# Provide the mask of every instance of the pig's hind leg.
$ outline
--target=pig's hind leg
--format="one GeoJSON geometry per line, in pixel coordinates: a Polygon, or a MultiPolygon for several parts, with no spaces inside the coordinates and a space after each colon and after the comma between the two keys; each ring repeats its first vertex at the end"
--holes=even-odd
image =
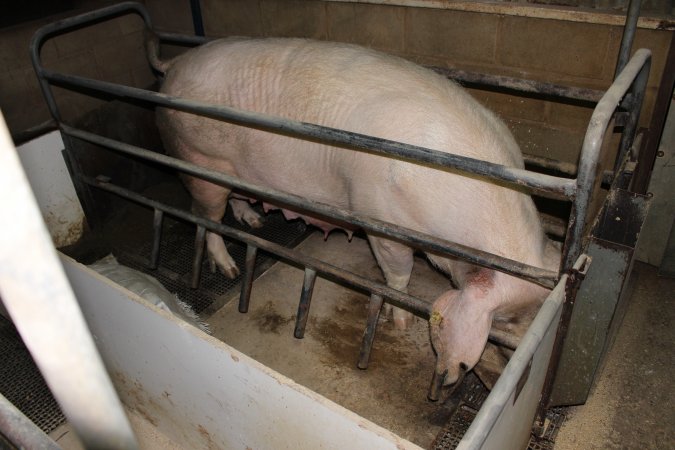
{"type": "MultiPolygon", "coordinates": [[[[412,249],[400,243],[393,241],[368,235],[368,238],[377,261],[383,272],[388,286],[406,293],[414,262],[412,249]]],[[[405,310],[385,303],[385,314],[388,315],[390,310],[393,317],[394,324],[397,329],[406,329],[412,324],[413,318],[413,314],[405,310]]]]}
{"type": "MultiPolygon", "coordinates": [[[[192,212],[197,215],[217,222],[221,221],[225,211],[230,190],[224,187],[196,178],[188,176],[183,176],[184,181],[193,198],[192,207],[192,212]]],[[[239,270],[227,250],[221,235],[207,231],[206,234],[206,243],[207,253],[212,271],[216,271],[216,266],[227,278],[234,278],[239,274],[239,270]]]]}

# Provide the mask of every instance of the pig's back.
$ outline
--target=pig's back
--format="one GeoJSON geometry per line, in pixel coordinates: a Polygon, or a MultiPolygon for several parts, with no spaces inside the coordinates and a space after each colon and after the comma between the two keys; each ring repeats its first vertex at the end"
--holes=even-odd
{"type": "MultiPolygon", "coordinates": [[[[212,42],[181,57],[168,72],[162,91],[174,95],[361,133],[516,167],[523,167],[520,150],[506,127],[458,86],[437,74],[407,61],[351,45],[295,39],[237,39],[212,42]]],[[[532,242],[540,239],[541,231],[531,199],[522,193],[498,187],[486,182],[362,152],[336,148],[218,122],[200,117],[164,110],[159,112],[188,145],[208,157],[229,159],[238,175],[247,180],[382,219],[524,261],[528,260],[532,242]],[[527,238],[516,245],[511,230],[504,231],[505,222],[527,238]]]]}

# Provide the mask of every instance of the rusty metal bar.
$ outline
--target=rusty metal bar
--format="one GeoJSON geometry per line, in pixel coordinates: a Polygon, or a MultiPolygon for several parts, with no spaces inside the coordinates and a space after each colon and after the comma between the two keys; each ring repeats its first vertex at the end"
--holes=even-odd
{"type": "Polygon", "coordinates": [[[151,253],[149,261],[149,269],[156,269],[158,265],[161,237],[162,228],[163,222],[163,212],[155,208],[153,218],[153,237],[151,253]]]}
{"type": "Polygon", "coordinates": [[[192,275],[190,287],[193,289],[197,289],[200,280],[203,256],[204,252],[206,228],[204,226],[198,225],[195,240],[195,248],[192,271],[192,275]]]}
{"type": "Polygon", "coordinates": [[[304,333],[308,317],[311,300],[316,279],[317,272],[309,268],[305,268],[304,278],[303,283],[300,302],[299,302],[294,333],[294,337],[300,339],[304,338],[304,333]]]}
{"type": "Polygon", "coordinates": [[[66,125],[62,125],[62,132],[71,136],[121,152],[162,164],[215,183],[234,187],[250,193],[261,199],[269,199],[280,205],[286,205],[313,212],[323,217],[353,224],[369,232],[390,237],[429,252],[439,254],[447,254],[466,260],[470,263],[504,272],[533,282],[549,288],[554,286],[558,276],[555,272],[527,265],[513,260],[458,244],[386,222],[357,215],[349,211],[289,194],[282,193],[241,180],[223,173],[208,169],[174,158],[74,128],[66,125]]]}
{"type": "Polygon", "coordinates": [[[625,67],[629,60],[635,33],[637,28],[637,24],[640,13],[641,5],[641,0],[630,0],[625,24],[623,31],[621,43],[615,73],[615,80],[625,67]]]}
{"type": "Polygon", "coordinates": [[[377,326],[381,309],[384,301],[382,297],[376,294],[371,294],[370,298],[367,323],[359,353],[359,359],[357,365],[358,369],[367,369],[374,340],[377,326]]]}
{"type": "Polygon", "coordinates": [[[496,75],[479,73],[456,69],[437,67],[429,67],[436,72],[451,79],[464,83],[503,88],[519,92],[544,95],[558,98],[579,100],[591,103],[599,101],[603,94],[603,91],[585,88],[573,87],[565,86],[525,79],[496,75]]]}
{"type": "Polygon", "coordinates": [[[238,310],[240,313],[244,313],[248,312],[255,268],[256,257],[258,248],[252,244],[247,244],[247,247],[245,259],[244,270],[242,280],[238,310]]]}
{"type": "Polygon", "coordinates": [[[394,305],[416,313],[425,318],[429,317],[431,305],[426,301],[383,285],[306,255],[294,249],[290,249],[220,223],[203,218],[174,207],[166,205],[101,179],[84,176],[83,181],[90,185],[118,195],[140,204],[153,208],[161,209],[165,214],[169,214],[180,219],[191,222],[208,230],[254,246],[276,255],[285,260],[313,270],[335,280],[367,291],[376,293],[385,297],[394,305]]]}

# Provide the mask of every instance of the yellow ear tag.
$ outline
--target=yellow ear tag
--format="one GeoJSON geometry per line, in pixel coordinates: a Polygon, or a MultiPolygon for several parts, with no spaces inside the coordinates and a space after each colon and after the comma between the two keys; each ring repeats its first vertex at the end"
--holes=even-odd
{"type": "Polygon", "coordinates": [[[443,319],[442,314],[437,311],[433,311],[429,320],[430,325],[435,326],[439,326],[441,323],[443,319]]]}

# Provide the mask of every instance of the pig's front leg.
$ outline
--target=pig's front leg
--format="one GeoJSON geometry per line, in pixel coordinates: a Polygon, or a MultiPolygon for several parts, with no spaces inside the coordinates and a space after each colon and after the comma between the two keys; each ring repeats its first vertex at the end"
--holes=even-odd
{"type": "MultiPolygon", "coordinates": [[[[185,176],[184,181],[193,198],[192,207],[192,212],[197,215],[217,222],[221,221],[225,211],[230,190],[224,187],[196,178],[185,176]]],[[[239,270],[227,250],[221,235],[207,231],[206,236],[206,244],[207,254],[212,271],[215,272],[216,268],[222,272],[227,278],[234,278],[239,275],[239,270]]]]}
{"type": "MultiPolygon", "coordinates": [[[[412,249],[400,243],[385,239],[368,235],[369,241],[374,254],[384,274],[388,286],[399,291],[406,292],[413,266],[413,253],[412,249]]],[[[397,329],[405,330],[411,325],[414,318],[413,314],[403,309],[385,304],[385,315],[392,313],[394,324],[397,329]]]]}

